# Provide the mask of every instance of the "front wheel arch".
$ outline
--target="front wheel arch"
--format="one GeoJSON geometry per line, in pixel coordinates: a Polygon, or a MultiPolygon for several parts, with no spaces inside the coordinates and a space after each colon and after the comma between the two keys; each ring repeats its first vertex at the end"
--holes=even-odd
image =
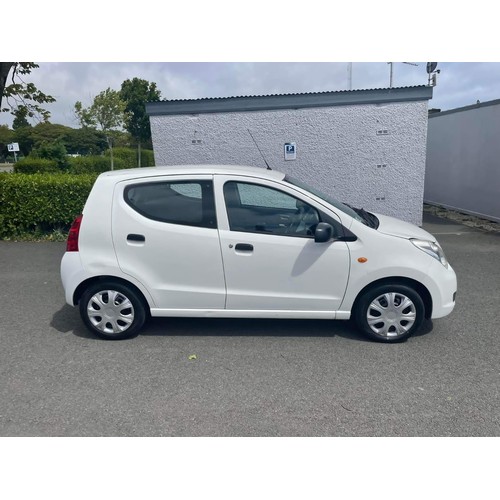
{"type": "Polygon", "coordinates": [[[383,342],[399,342],[404,341],[419,330],[425,317],[425,305],[419,292],[411,285],[389,281],[376,286],[367,288],[365,292],[360,295],[353,313],[353,320],[360,331],[372,339],[383,342]]]}
{"type": "Polygon", "coordinates": [[[366,294],[370,289],[389,284],[393,284],[407,286],[414,289],[420,296],[424,304],[425,312],[425,318],[430,319],[432,315],[433,304],[431,295],[427,288],[421,283],[413,279],[404,277],[390,277],[388,278],[383,278],[375,281],[365,286],[358,294],[353,304],[351,311],[356,311],[360,298],[366,294]]]}

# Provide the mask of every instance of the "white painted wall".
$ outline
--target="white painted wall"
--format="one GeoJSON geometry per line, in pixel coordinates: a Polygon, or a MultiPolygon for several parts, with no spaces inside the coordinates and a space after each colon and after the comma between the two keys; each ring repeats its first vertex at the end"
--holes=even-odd
{"type": "Polygon", "coordinates": [[[421,226],[425,168],[427,124],[427,100],[416,102],[335,106],[330,107],[264,111],[213,113],[194,115],[166,115],[150,117],[156,165],[199,164],[235,164],[266,167],[247,129],[251,130],[254,137],[272,168],[289,174],[340,200],[368,210],[394,216],[421,226]],[[284,146],[285,142],[295,142],[297,146],[297,160],[284,161],[284,146]],[[387,135],[377,135],[378,130],[387,130],[387,135]]]}

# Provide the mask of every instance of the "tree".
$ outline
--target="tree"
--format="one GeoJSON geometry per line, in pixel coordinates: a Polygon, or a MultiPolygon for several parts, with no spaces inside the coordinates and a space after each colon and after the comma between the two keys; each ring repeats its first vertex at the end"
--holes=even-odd
{"type": "Polygon", "coordinates": [[[14,134],[12,130],[6,125],[0,125],[0,157],[5,157],[8,153],[7,145],[13,142],[14,134]]]}
{"type": "Polygon", "coordinates": [[[31,153],[32,149],[44,142],[52,143],[58,141],[62,142],[66,147],[69,135],[73,128],[58,124],[53,124],[49,122],[42,122],[33,127],[31,125],[15,128],[13,123],[15,142],[18,142],[21,151],[25,156],[31,153]]]}
{"type": "Polygon", "coordinates": [[[107,88],[95,97],[91,106],[85,109],[80,101],[75,103],[75,112],[79,120],[82,127],[98,127],[105,135],[109,150],[110,150],[111,170],[114,170],[113,149],[113,133],[123,126],[126,117],[125,110],[125,103],[120,97],[120,92],[107,88]]]}
{"type": "Polygon", "coordinates": [[[34,144],[33,134],[32,132],[34,127],[22,127],[14,130],[14,142],[17,142],[19,144],[21,155],[27,156],[31,151],[34,144]]]}
{"type": "Polygon", "coordinates": [[[96,155],[102,153],[107,147],[106,139],[103,133],[94,129],[87,127],[76,129],[70,129],[68,133],[66,143],[65,143],[68,153],[72,154],[91,155],[96,155]]]}
{"type": "Polygon", "coordinates": [[[82,102],[78,101],[75,104],[75,113],[80,124],[81,128],[94,128],[96,124],[95,119],[92,112],[91,107],[87,108],[83,108],[82,102]]]}
{"type": "MultiPolygon", "coordinates": [[[[95,155],[100,154],[108,148],[104,133],[93,128],[87,127],[76,129],[59,124],[53,124],[49,122],[40,123],[35,126],[19,127],[12,130],[7,127],[0,127],[0,139],[8,135],[10,142],[18,142],[20,147],[21,152],[25,157],[35,148],[45,142],[51,144],[57,142],[62,142],[68,153],[71,154],[95,155]]],[[[126,146],[129,146],[130,140],[129,134],[124,132],[121,133],[117,132],[118,137],[114,139],[114,146],[123,145],[127,140],[126,146]],[[122,135],[127,137],[122,139],[122,135]]],[[[4,143],[1,139],[0,145],[4,143]]]]}
{"type": "Polygon", "coordinates": [[[11,143],[13,139],[13,131],[6,125],[0,125],[0,146],[7,146],[7,144],[11,143]]]}
{"type": "Polygon", "coordinates": [[[6,83],[8,75],[11,70],[11,69],[15,63],[13,62],[0,62],[0,111],[1,109],[2,99],[4,94],[4,90],[6,86],[6,83]]]}
{"type": "Polygon", "coordinates": [[[141,143],[145,143],[151,140],[150,122],[145,109],[145,102],[160,101],[161,93],[157,88],[156,83],[134,77],[132,80],[128,79],[123,82],[121,86],[120,95],[122,99],[126,104],[125,110],[128,114],[125,124],[126,129],[136,141],[138,146],[138,166],[141,167],[141,143]]]}
{"type": "Polygon", "coordinates": [[[17,110],[12,113],[15,117],[13,121],[12,126],[13,130],[16,130],[23,127],[29,127],[32,125],[28,122],[27,117],[27,111],[24,107],[17,110]]]}
{"type": "Polygon", "coordinates": [[[42,108],[41,104],[50,103],[55,102],[55,98],[42,92],[32,83],[24,81],[25,75],[29,75],[33,69],[40,67],[32,62],[2,62],[0,65],[0,111],[4,112],[9,111],[17,117],[18,115],[31,118],[36,117],[41,117],[43,121],[47,121],[50,116],[50,112],[42,108]],[[4,98],[8,107],[1,108],[4,98]],[[11,83],[7,84],[8,75],[11,74],[11,83]]]}
{"type": "Polygon", "coordinates": [[[61,139],[56,139],[58,140],[50,141],[44,140],[35,147],[30,154],[31,157],[57,161],[56,162],[58,166],[62,171],[68,167],[67,151],[65,145],[61,139]]]}
{"type": "Polygon", "coordinates": [[[44,141],[52,142],[54,141],[61,140],[66,143],[68,135],[72,129],[64,125],[58,124],[53,124],[49,122],[40,123],[32,128],[32,137],[35,145],[36,145],[44,141]]]}

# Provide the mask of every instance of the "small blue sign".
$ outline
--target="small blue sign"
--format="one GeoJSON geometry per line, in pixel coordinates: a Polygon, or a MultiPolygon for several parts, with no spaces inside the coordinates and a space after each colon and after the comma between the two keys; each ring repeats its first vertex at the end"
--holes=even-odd
{"type": "Polygon", "coordinates": [[[289,143],[285,143],[284,148],[285,160],[295,160],[296,158],[296,144],[295,142],[291,142],[289,143]]]}

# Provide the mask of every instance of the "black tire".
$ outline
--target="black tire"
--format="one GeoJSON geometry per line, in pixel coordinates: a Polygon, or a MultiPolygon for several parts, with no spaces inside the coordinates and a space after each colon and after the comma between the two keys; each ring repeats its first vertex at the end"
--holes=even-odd
{"type": "Polygon", "coordinates": [[[99,337],[108,340],[120,340],[137,336],[146,319],[146,309],[142,299],[132,287],[111,281],[101,281],[93,284],[84,291],[79,304],[80,314],[84,323],[89,330],[99,337]]]}
{"type": "Polygon", "coordinates": [[[354,312],[354,320],[357,326],[362,332],[373,340],[389,343],[400,342],[405,340],[416,332],[421,327],[425,314],[425,309],[421,296],[412,288],[405,285],[388,283],[369,289],[358,299],[354,312]]]}

